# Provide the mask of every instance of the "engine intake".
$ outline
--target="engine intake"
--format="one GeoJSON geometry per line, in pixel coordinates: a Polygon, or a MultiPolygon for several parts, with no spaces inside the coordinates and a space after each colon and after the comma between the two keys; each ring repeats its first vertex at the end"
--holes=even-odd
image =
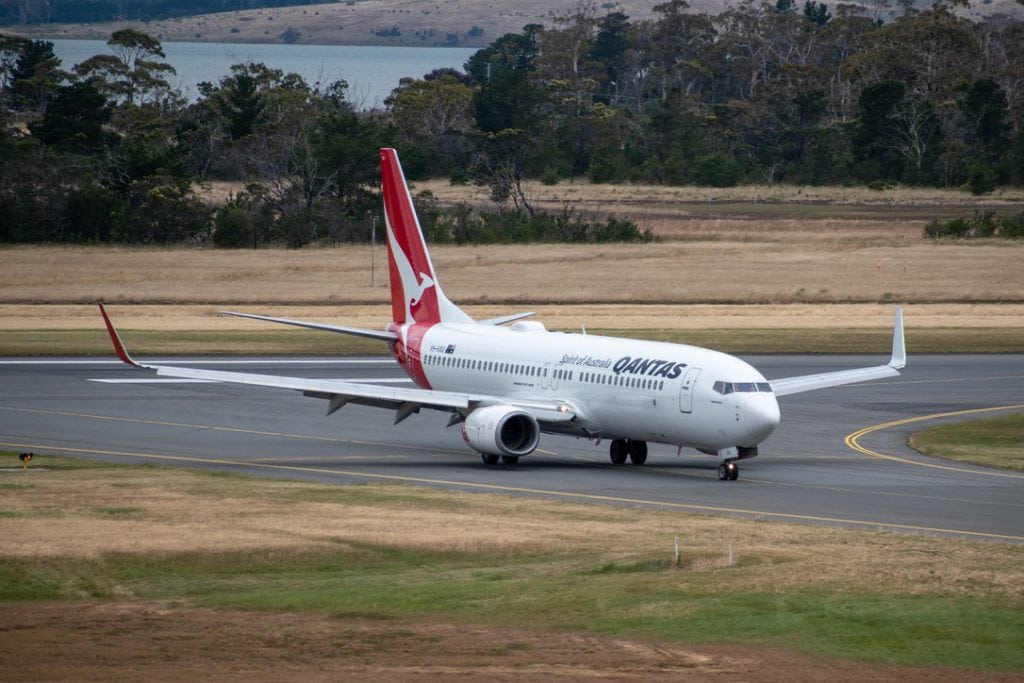
{"type": "Polygon", "coordinates": [[[477,409],[468,414],[462,425],[463,438],[471,447],[483,454],[506,456],[524,456],[535,450],[539,442],[540,430],[536,420],[530,413],[505,405],[493,405],[477,409]]]}

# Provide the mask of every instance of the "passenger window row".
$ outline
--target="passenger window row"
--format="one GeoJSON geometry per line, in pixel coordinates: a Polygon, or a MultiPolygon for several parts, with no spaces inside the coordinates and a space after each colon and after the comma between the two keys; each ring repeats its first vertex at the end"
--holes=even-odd
{"type": "MultiPolygon", "coordinates": [[[[548,368],[526,364],[514,364],[430,354],[424,357],[424,364],[429,365],[481,371],[509,373],[530,377],[548,377],[548,368]]],[[[620,376],[591,372],[581,372],[579,378],[580,382],[598,385],[616,386],[658,391],[664,390],[665,381],[642,377],[620,376]]],[[[576,375],[574,370],[554,369],[551,373],[554,379],[561,381],[575,381],[576,375]]]]}

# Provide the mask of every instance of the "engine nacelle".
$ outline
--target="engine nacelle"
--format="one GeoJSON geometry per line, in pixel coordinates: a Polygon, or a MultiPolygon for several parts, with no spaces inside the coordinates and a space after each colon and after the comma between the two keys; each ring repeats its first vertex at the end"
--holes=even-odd
{"type": "Polygon", "coordinates": [[[538,446],[540,433],[539,425],[534,417],[525,411],[505,405],[493,405],[479,408],[468,414],[462,425],[463,438],[471,447],[483,454],[506,456],[522,456],[531,453],[538,446]]]}

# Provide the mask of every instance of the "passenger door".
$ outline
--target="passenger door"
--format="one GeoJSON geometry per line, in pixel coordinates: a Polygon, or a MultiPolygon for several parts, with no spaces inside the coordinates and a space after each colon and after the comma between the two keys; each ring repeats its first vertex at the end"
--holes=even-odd
{"type": "Polygon", "coordinates": [[[697,378],[701,372],[701,368],[689,368],[684,375],[682,381],[679,399],[680,411],[687,414],[692,413],[693,405],[693,394],[694,388],[697,378]]]}

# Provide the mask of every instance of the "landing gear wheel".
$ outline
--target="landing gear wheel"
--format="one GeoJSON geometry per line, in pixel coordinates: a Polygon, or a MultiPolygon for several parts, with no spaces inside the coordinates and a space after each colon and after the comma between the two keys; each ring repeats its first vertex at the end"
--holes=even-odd
{"type": "Polygon", "coordinates": [[[502,462],[507,465],[514,465],[518,464],[519,460],[519,456],[501,456],[502,462]]]}
{"type": "Polygon", "coordinates": [[[646,461],[648,452],[647,443],[643,441],[627,441],[630,461],[635,465],[643,465],[646,461]]]}
{"type": "Polygon", "coordinates": [[[494,465],[498,463],[499,459],[498,455],[482,453],[481,456],[482,460],[485,465],[494,465]]]}
{"type": "Polygon", "coordinates": [[[629,454],[629,450],[626,440],[620,439],[616,439],[611,442],[610,447],[610,458],[612,463],[618,465],[624,464],[629,454]]]}
{"type": "Polygon", "coordinates": [[[718,470],[719,479],[723,481],[734,481],[738,479],[739,469],[735,461],[730,460],[722,463],[718,470]]]}

